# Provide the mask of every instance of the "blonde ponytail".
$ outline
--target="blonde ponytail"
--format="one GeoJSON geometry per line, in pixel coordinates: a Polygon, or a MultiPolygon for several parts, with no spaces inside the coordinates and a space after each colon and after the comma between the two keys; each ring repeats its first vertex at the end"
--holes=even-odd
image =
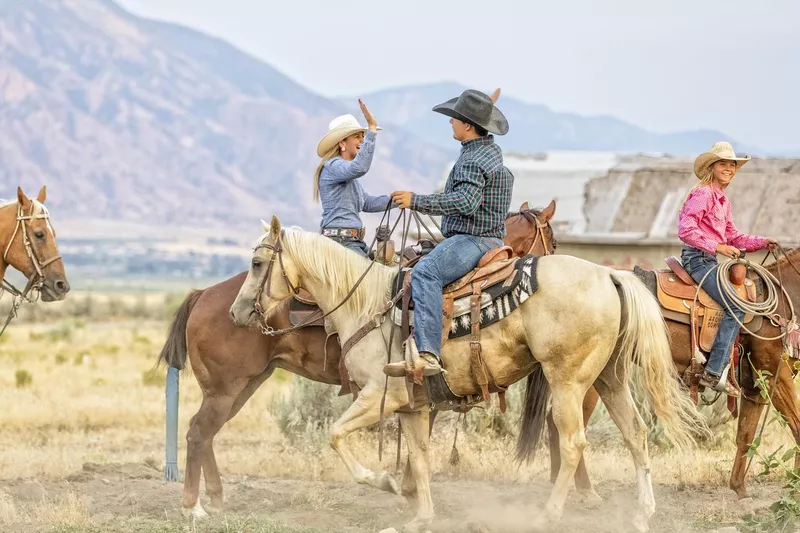
{"type": "Polygon", "coordinates": [[[325,164],[330,160],[339,155],[340,151],[338,143],[324,154],[320,161],[314,174],[313,191],[313,201],[319,204],[319,189],[321,172],[325,164]]]}

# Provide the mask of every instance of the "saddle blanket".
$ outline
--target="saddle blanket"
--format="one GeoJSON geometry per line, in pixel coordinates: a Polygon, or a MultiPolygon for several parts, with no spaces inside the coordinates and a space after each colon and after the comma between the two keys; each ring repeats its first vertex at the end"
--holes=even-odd
{"type": "MultiPolygon", "coordinates": [[[[538,283],[536,273],[539,257],[534,255],[526,255],[516,262],[511,283],[500,282],[481,290],[481,312],[480,327],[484,328],[505,318],[538,290],[538,283]]],[[[454,338],[471,334],[470,295],[453,300],[453,317],[448,338],[454,338]]],[[[402,308],[399,304],[393,309],[392,319],[397,326],[402,326],[402,308]]],[[[402,284],[402,280],[410,269],[404,268],[402,272],[397,276],[393,285],[395,294],[402,284]]],[[[413,306],[409,311],[409,322],[413,327],[413,306]]]]}

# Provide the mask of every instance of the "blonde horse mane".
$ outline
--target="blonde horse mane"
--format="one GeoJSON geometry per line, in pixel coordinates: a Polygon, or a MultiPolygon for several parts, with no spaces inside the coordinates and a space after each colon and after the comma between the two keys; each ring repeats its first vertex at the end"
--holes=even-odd
{"type": "MultiPolygon", "coordinates": [[[[370,265],[371,261],[321,234],[309,232],[297,227],[284,228],[283,243],[284,252],[293,259],[297,267],[304,275],[330,281],[324,285],[325,298],[337,305],[352,288],[370,265]]],[[[362,320],[371,319],[382,307],[390,297],[391,281],[395,271],[390,267],[375,263],[351,296],[340,309],[362,320]]]]}

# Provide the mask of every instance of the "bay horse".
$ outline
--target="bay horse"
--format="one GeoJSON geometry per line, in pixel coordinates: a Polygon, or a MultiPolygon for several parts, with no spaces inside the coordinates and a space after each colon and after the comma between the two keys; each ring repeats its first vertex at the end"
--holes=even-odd
{"type": "MultiPolygon", "coordinates": [[[[781,339],[763,340],[752,336],[742,329],[740,339],[744,354],[740,362],[740,385],[742,393],[739,403],[736,443],[737,447],[728,485],[740,500],[750,498],[745,480],[748,460],[746,453],[754,439],[764,405],[757,382],[757,371],[767,371],[771,374],[767,381],[774,406],[786,420],[797,444],[800,445],[800,417],[793,380],[797,372],[791,362],[783,361],[784,347],[781,339]]],[[[787,252],[780,260],[767,265],[766,269],[778,279],[782,279],[785,289],[795,306],[800,305],[800,247],[787,252]]],[[[667,319],[673,363],[680,376],[691,364],[691,347],[689,326],[667,319]]],[[[551,417],[547,417],[550,438],[551,482],[555,482],[560,464],[560,452],[555,444],[558,440],[558,429],[551,417]]],[[[600,499],[593,489],[584,459],[582,455],[575,476],[575,487],[596,500],[600,499]]],[[[599,397],[595,388],[589,388],[582,405],[584,423],[587,423],[598,402],[599,397]]],[[[755,334],[764,337],[778,337],[781,331],[766,318],[755,334]]],[[[781,304],[777,311],[782,317],[791,318],[785,300],[781,299],[781,304]]],[[[800,468],[800,455],[795,455],[795,468],[800,468]]]]}
{"type": "MultiPolygon", "coordinates": [[[[23,300],[28,300],[27,295],[31,289],[37,289],[43,302],[63,301],[70,289],[65,270],[56,240],[56,233],[52,225],[49,212],[44,203],[46,199],[46,187],[43,186],[35,199],[30,199],[18,186],[16,200],[9,201],[0,205],[0,248],[3,252],[0,262],[0,278],[4,285],[3,290],[7,289],[15,296],[15,306],[23,300]],[[5,274],[9,266],[21,272],[29,282],[22,292],[5,281],[5,274]]],[[[9,321],[13,315],[13,309],[9,321]]]]}
{"type": "MultiPolygon", "coordinates": [[[[295,334],[276,338],[263,335],[258,329],[237,328],[230,319],[229,310],[248,273],[242,273],[204,289],[191,291],[176,310],[157,364],[166,364],[170,369],[183,370],[190,363],[203,395],[202,403],[190,422],[186,437],[187,446],[182,501],[182,513],[199,518],[223,510],[223,488],[213,448],[213,439],[227,421],[232,419],[261,385],[279,368],[311,380],[332,385],[342,385],[339,369],[340,345],[334,338],[328,338],[323,327],[311,326],[296,330],[295,334]],[[204,508],[199,499],[200,471],[204,474],[206,493],[211,503],[204,508]]],[[[553,254],[557,245],[549,222],[555,213],[556,204],[553,200],[545,209],[530,209],[526,201],[517,212],[509,213],[506,219],[507,234],[503,242],[513,248],[515,256],[553,254]]],[[[288,304],[272,314],[265,325],[277,329],[290,327],[288,304]]],[[[410,500],[414,496],[416,488],[409,473],[403,477],[402,494],[410,500]]],[[[177,432],[177,414],[167,405],[167,436],[177,432]]],[[[177,373],[174,384],[167,382],[167,396],[177,405],[177,373]]],[[[177,449],[170,451],[168,443],[167,454],[177,459],[177,449]]],[[[382,482],[395,486],[389,477],[382,482]]],[[[406,473],[411,472],[407,462],[406,473]]]]}
{"type": "MultiPolygon", "coordinates": [[[[680,450],[693,446],[693,433],[709,431],[675,376],[666,328],[657,301],[642,282],[631,273],[619,271],[568,255],[551,255],[542,257],[528,256],[522,259],[520,291],[513,293],[519,306],[501,320],[481,330],[481,344],[487,371],[500,387],[508,387],[540,367],[549,384],[555,423],[560,433],[561,468],[545,509],[549,521],[559,522],[570,483],[586,441],[580,404],[591,384],[595,384],[630,451],[635,465],[639,504],[632,517],[633,524],[644,532],[655,509],[645,424],[633,401],[628,384],[630,366],[636,362],[643,368],[647,393],[669,439],[680,450]]],[[[383,320],[398,299],[392,291],[397,269],[375,262],[368,271],[369,260],[318,234],[282,226],[274,215],[270,224],[262,221],[265,233],[254,250],[248,274],[229,312],[238,327],[252,327],[281,309],[300,287],[310,293],[342,339],[346,370],[360,392],[352,404],[332,426],[330,441],[355,480],[389,490],[386,472],[376,473],[361,465],[345,439],[350,433],[378,422],[381,417],[397,412],[408,447],[409,460],[418,495],[416,517],[404,527],[406,531],[425,531],[434,517],[429,468],[429,406],[425,403],[411,404],[405,379],[385,376],[386,350],[390,361],[403,361],[403,339],[392,335],[394,320],[383,320]]],[[[457,395],[480,395],[481,389],[472,374],[470,361],[471,339],[463,336],[448,339],[443,345],[441,356],[449,387],[457,395]]],[[[528,390],[528,394],[541,398],[537,391],[528,390]]]]}

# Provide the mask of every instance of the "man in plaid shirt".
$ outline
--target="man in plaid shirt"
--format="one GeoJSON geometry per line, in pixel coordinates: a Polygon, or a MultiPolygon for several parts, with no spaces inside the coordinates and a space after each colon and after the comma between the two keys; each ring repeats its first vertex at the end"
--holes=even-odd
{"type": "MultiPolygon", "coordinates": [[[[508,122],[494,104],[494,98],[475,90],[466,90],[458,97],[436,106],[432,110],[450,117],[454,138],[462,143],[461,153],[448,178],[443,193],[419,195],[409,191],[394,191],[391,199],[402,208],[409,208],[426,214],[442,216],[441,232],[445,238],[413,268],[411,280],[414,309],[414,341],[420,354],[423,375],[430,376],[441,372],[440,351],[442,340],[442,290],[444,286],[462,277],[475,268],[483,255],[491,249],[502,245],[505,234],[505,220],[510,204],[514,177],[503,164],[502,150],[495,144],[493,134],[504,135],[508,130],[508,122]]],[[[384,371],[387,375],[400,377],[406,373],[403,361],[386,365],[384,371]]]]}

